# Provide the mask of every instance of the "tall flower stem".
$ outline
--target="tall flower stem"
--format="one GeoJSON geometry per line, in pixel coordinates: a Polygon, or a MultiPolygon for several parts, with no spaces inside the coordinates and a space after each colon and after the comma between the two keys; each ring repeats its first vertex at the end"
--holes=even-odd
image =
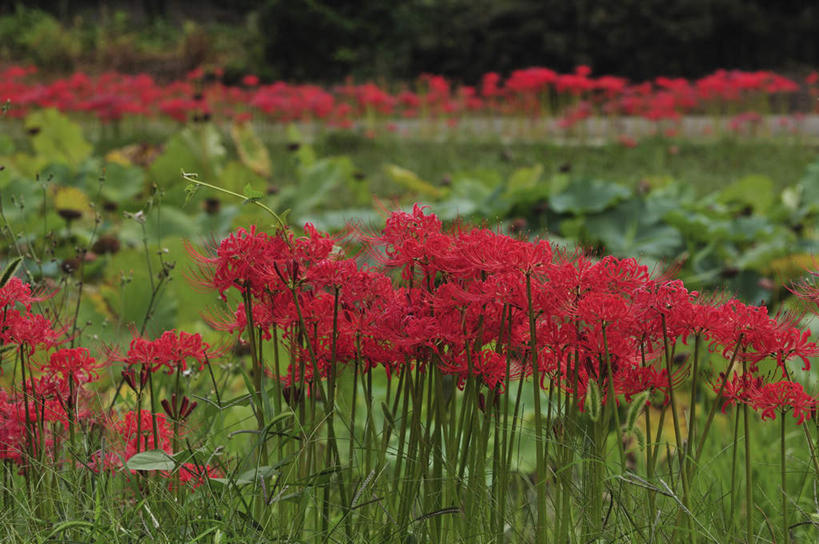
{"type": "Polygon", "coordinates": [[[782,412],[780,423],[780,469],[781,483],[782,505],[782,520],[783,540],[784,544],[789,544],[790,538],[788,525],[787,504],[788,500],[787,496],[786,477],[786,467],[785,418],[785,414],[782,412]]]}
{"type": "Polygon", "coordinates": [[[735,411],[735,418],[733,439],[731,471],[730,496],[729,510],[730,514],[730,532],[733,532],[736,524],[736,510],[735,506],[736,494],[736,474],[739,439],[739,430],[740,412],[739,407],[736,407],[735,411]]]}
{"type": "MultiPolygon", "coordinates": [[[[746,538],[749,544],[752,542],[753,530],[753,514],[754,510],[753,499],[753,488],[751,464],[750,432],[749,411],[747,403],[743,403],[742,407],[743,411],[744,428],[745,462],[746,490],[746,510],[745,514],[746,538]]],[[[747,374],[747,363],[743,362],[743,374],[747,374]]]]}
{"type": "Polygon", "coordinates": [[[662,315],[663,334],[664,356],[668,378],[669,392],[670,403],[676,442],[676,451],[680,458],[679,468],[680,470],[680,478],[683,488],[683,508],[689,509],[689,487],[685,469],[684,454],[680,423],[676,404],[673,380],[673,370],[671,366],[671,352],[669,342],[665,314],[662,315]]]}
{"type": "Polygon", "coordinates": [[[734,349],[723,379],[715,399],[711,406],[706,422],[703,429],[701,437],[698,443],[696,453],[694,457],[694,469],[695,471],[701,457],[706,439],[709,432],[729,377],[741,350],[741,346],[743,341],[744,335],[740,334],[734,349]]]}
{"type": "Polygon", "coordinates": [[[615,422],[615,438],[618,448],[621,464],[621,472],[625,472],[625,453],[621,433],[621,428],[619,414],[617,407],[616,393],[614,387],[613,371],[609,354],[606,332],[606,323],[602,323],[602,333],[605,355],[605,359],[604,363],[606,367],[609,387],[607,402],[607,406],[610,406],[609,410],[609,414],[613,414],[615,422]]]}
{"type": "Polygon", "coordinates": [[[543,455],[544,451],[540,391],[540,383],[537,351],[535,318],[532,295],[531,278],[531,272],[525,274],[528,309],[530,340],[530,350],[532,369],[533,383],[536,453],[536,471],[535,484],[537,496],[537,509],[535,535],[535,543],[548,543],[546,520],[546,490],[545,486],[546,470],[543,455]]]}
{"type": "Polygon", "coordinates": [[[700,334],[695,334],[691,387],[689,406],[689,422],[687,442],[685,452],[686,473],[692,480],[694,469],[692,456],[693,446],[696,440],[696,399],[698,388],[699,359],[701,338],[700,334]]]}

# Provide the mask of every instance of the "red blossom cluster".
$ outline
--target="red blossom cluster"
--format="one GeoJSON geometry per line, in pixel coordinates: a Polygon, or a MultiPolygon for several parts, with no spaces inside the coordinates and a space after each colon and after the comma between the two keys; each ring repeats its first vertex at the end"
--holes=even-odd
{"type": "MultiPolygon", "coordinates": [[[[221,70],[193,70],[185,79],[164,84],[147,74],[129,75],[111,72],[92,77],[81,72],[46,83],[37,80],[35,67],[12,66],[0,71],[0,100],[11,102],[10,116],[21,117],[34,108],[56,108],[61,111],[90,114],[106,123],[128,117],[162,117],[182,122],[212,118],[242,120],[257,118],[280,122],[317,121],[346,129],[358,122],[369,122],[375,117],[398,118],[432,117],[446,119],[452,124],[469,115],[554,117],[565,130],[591,116],[638,116],[653,121],[676,121],[687,114],[736,114],[729,126],[740,132],[759,122],[763,113],[790,113],[788,101],[778,98],[803,90],[815,96],[819,91],[819,77],[814,72],[799,82],[769,71],[748,72],[723,69],[697,80],[659,76],[652,81],[633,83],[615,76],[592,77],[590,68],[580,65],[574,72],[562,74],[548,68],[534,67],[514,71],[504,80],[498,73],[486,73],[478,86],[457,85],[439,75],[422,74],[412,86],[405,85],[392,90],[371,83],[355,84],[351,82],[330,89],[312,85],[293,85],[282,81],[261,85],[257,76],[247,75],[238,86],[221,84],[221,70]]],[[[783,121],[793,126],[799,119],[783,121]]]]}
{"type": "MultiPolygon", "coordinates": [[[[292,403],[316,392],[313,388],[345,366],[358,373],[440,373],[462,388],[472,382],[486,411],[486,398],[498,398],[515,382],[537,375],[541,387],[566,391],[582,410],[592,398],[595,403],[629,402],[644,391],[665,399],[687,377],[688,365],[675,363],[683,351],[696,351],[724,405],[745,403],[767,420],[788,412],[800,423],[816,415],[817,397],[791,378],[792,362],[808,370],[819,348],[789,314],[771,318],[765,307],[712,298],[687,290],[681,281],[654,276],[635,260],[607,257],[597,260],[553,247],[549,242],[516,239],[493,230],[457,225],[446,229],[438,218],[417,204],[410,212],[393,212],[379,234],[352,229],[346,237],[331,237],[306,224],[302,237],[285,228],[270,234],[256,228],[240,229],[223,240],[212,256],[194,252],[202,285],[218,292],[231,311],[214,325],[250,339],[279,339],[290,361],[278,371],[283,401],[292,403]],[[347,250],[353,245],[364,248],[351,257],[347,250]]],[[[154,449],[174,454],[197,403],[186,396],[181,378],[192,362],[200,371],[218,354],[197,334],[168,330],[153,340],[136,336],[123,356],[110,350],[100,361],[85,347],[68,347],[69,335],[35,310],[39,298],[20,279],[12,278],[0,288],[0,341],[5,365],[13,366],[11,386],[0,389],[0,458],[16,463],[24,473],[45,459],[128,474],[132,456],[154,449]],[[125,363],[121,381],[134,393],[136,407],[123,412],[103,408],[93,384],[116,362],[125,363]],[[71,447],[78,434],[104,437],[98,450],[83,461],[71,447]],[[164,414],[141,409],[144,398],[163,408],[164,414]]],[[[171,485],[197,486],[220,471],[193,463],[179,467],[168,475],[171,485]]],[[[807,282],[796,289],[805,300],[816,302],[816,288],[807,282]]],[[[254,378],[275,372],[261,363],[254,352],[254,378]]]]}
{"type": "MultiPolygon", "coordinates": [[[[116,359],[126,362],[129,368],[139,366],[142,387],[147,381],[147,375],[166,367],[170,372],[186,370],[186,360],[198,361],[200,370],[208,358],[217,356],[198,335],[168,330],[155,340],[135,337],[125,357],[107,357],[99,362],[86,347],[60,347],[70,341],[64,328],[55,327],[49,319],[33,310],[33,304],[44,299],[33,294],[29,285],[13,276],[0,290],[0,346],[4,354],[4,366],[10,365],[12,380],[10,387],[0,387],[0,458],[14,462],[25,472],[47,459],[57,463],[77,463],[78,452],[66,450],[75,434],[104,436],[102,447],[81,464],[96,470],[121,471],[130,457],[141,451],[160,449],[173,454],[171,426],[164,415],[140,409],[139,416],[132,410],[121,415],[101,409],[99,393],[89,388],[116,359]]],[[[201,484],[203,478],[219,472],[210,466],[189,465],[167,475],[172,480],[195,487],[201,484]]],[[[192,411],[197,404],[182,396],[178,407],[175,393],[167,404],[181,423],[192,411]]],[[[123,380],[133,386],[137,377],[132,373],[123,380]]]]}
{"type": "Polygon", "coordinates": [[[544,387],[551,383],[576,396],[581,409],[591,382],[597,384],[605,403],[610,390],[627,401],[644,390],[665,394],[686,377],[687,367],[674,368],[666,362],[677,350],[690,349],[695,337],[704,348],[699,356],[713,365],[714,375],[724,376],[743,365],[742,383],[717,378],[713,386],[727,398],[748,403],[769,417],[772,399],[779,399],[778,409],[792,409],[801,422],[812,403],[792,394],[779,394],[789,381],[769,382],[764,376],[778,374],[785,378],[792,359],[807,369],[819,348],[789,317],[771,318],[764,306],[750,306],[735,300],[718,301],[687,290],[681,281],[652,276],[648,268],[631,259],[608,257],[598,260],[554,248],[545,241],[522,241],[491,230],[459,226],[447,231],[437,217],[416,204],[412,212],[393,212],[381,234],[356,234],[367,249],[356,258],[345,256],[344,241],[319,233],[309,223],[302,238],[287,230],[275,234],[241,229],[224,240],[212,256],[198,255],[201,283],[215,289],[226,299],[232,289],[241,296],[231,316],[212,322],[222,330],[246,332],[249,324],[266,339],[280,333],[291,355],[291,364],[280,378],[287,387],[308,387],[339,365],[354,365],[362,372],[382,367],[389,375],[404,367],[423,369],[433,365],[463,386],[471,376],[496,394],[533,373],[533,358],[544,387]]]}

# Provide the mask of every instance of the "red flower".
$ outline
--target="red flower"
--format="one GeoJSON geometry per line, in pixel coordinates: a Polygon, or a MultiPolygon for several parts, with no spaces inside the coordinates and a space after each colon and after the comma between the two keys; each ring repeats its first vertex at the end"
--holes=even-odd
{"type": "Polygon", "coordinates": [[[142,410],[138,416],[133,410],[124,414],[121,419],[115,422],[112,427],[114,434],[111,442],[112,448],[100,462],[103,468],[114,470],[121,468],[138,451],[162,450],[168,453],[172,453],[171,444],[172,431],[164,415],[160,414],[153,414],[147,410],[142,410]],[[153,422],[154,416],[157,424],[157,442],[154,441],[153,422]],[[137,417],[140,417],[140,435],[137,437],[137,417]]]}
{"type": "Polygon", "coordinates": [[[99,377],[96,371],[101,365],[96,362],[94,358],[89,355],[89,351],[85,348],[80,347],[78,348],[64,348],[52,353],[49,362],[41,368],[47,377],[54,378],[63,383],[67,383],[70,380],[79,385],[96,381],[99,377]]]}
{"type": "Polygon", "coordinates": [[[192,334],[182,331],[178,333],[174,330],[163,332],[160,338],[151,341],[137,336],[132,340],[127,354],[123,360],[129,365],[140,364],[149,366],[151,371],[154,372],[163,366],[167,367],[169,374],[179,370],[183,371],[187,369],[186,359],[193,359],[199,363],[199,371],[203,368],[208,359],[217,357],[217,353],[209,352],[210,346],[204,342],[198,333],[192,334]]]}
{"type": "Polygon", "coordinates": [[[817,404],[817,400],[805,392],[801,384],[789,381],[781,381],[750,388],[747,393],[748,403],[757,411],[761,411],[761,419],[775,419],[777,410],[783,413],[792,409],[798,424],[802,424],[806,418],[810,417],[817,404]]]}

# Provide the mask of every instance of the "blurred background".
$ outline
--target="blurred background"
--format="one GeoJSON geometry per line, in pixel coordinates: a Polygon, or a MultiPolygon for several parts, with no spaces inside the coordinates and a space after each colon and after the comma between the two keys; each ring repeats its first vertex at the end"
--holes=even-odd
{"type": "Polygon", "coordinates": [[[0,1],[0,61],[33,63],[56,74],[62,71],[149,71],[159,77],[175,78],[200,65],[223,66],[225,83],[251,72],[264,81],[279,80],[335,83],[350,75],[357,79],[409,80],[421,73],[441,74],[457,82],[474,83],[488,70],[505,74],[525,66],[546,66],[565,73],[578,65],[589,65],[594,71],[643,81],[660,75],[698,77],[722,67],[749,70],[770,69],[785,73],[803,73],[819,63],[819,3],[799,1],[733,0],[415,0],[396,2],[377,0],[251,0],[180,2],[169,0],[114,1],[44,0],[21,2],[0,1]]]}

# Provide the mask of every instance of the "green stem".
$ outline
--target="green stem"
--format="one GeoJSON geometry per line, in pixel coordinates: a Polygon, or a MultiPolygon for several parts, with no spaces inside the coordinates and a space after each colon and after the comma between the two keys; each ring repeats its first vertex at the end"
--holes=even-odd
{"type": "Polygon", "coordinates": [[[544,449],[540,395],[540,387],[539,370],[537,358],[536,330],[531,283],[531,272],[525,273],[526,285],[530,339],[530,350],[533,378],[533,390],[535,415],[536,467],[535,483],[537,494],[537,519],[535,533],[535,542],[548,542],[547,528],[546,495],[545,481],[546,473],[543,456],[544,449]]]}
{"type": "Polygon", "coordinates": [[[616,396],[614,386],[613,369],[611,368],[610,359],[607,343],[606,328],[605,321],[602,325],[602,333],[605,356],[605,364],[607,371],[609,390],[607,402],[607,406],[610,405],[610,409],[613,414],[615,421],[615,438],[618,448],[621,464],[621,472],[625,472],[626,468],[625,452],[621,432],[622,432],[620,423],[619,414],[617,407],[616,396]]]}
{"type": "MultiPolygon", "coordinates": [[[[749,544],[752,542],[753,528],[753,514],[754,510],[753,499],[753,488],[751,464],[750,433],[749,411],[747,403],[742,405],[743,409],[745,453],[746,491],[746,539],[749,544]]],[[[743,374],[747,373],[747,364],[743,363],[743,374]]]]}
{"type": "Polygon", "coordinates": [[[730,532],[733,532],[736,522],[736,510],[735,506],[736,492],[736,472],[738,452],[740,411],[738,405],[735,410],[735,419],[733,439],[733,445],[731,471],[730,498],[730,505],[729,509],[731,520],[730,532]]]}
{"type": "Polygon", "coordinates": [[[207,183],[196,178],[194,173],[185,173],[183,170],[182,175],[183,179],[198,186],[202,186],[211,189],[230,195],[243,200],[244,202],[253,204],[259,207],[271,215],[276,221],[282,229],[286,229],[286,224],[280,216],[270,208],[255,198],[250,198],[246,196],[212,184],[207,183]]]}
{"type": "Polygon", "coordinates": [[[740,352],[740,347],[744,337],[741,333],[735,347],[733,353],[721,384],[714,401],[712,405],[701,436],[694,459],[694,466],[698,465],[703,449],[703,448],[721,398],[734,365],[740,352]]]}
{"type": "Polygon", "coordinates": [[[685,453],[686,473],[693,481],[693,474],[695,470],[691,457],[693,447],[696,437],[696,396],[698,388],[698,381],[700,344],[701,338],[700,334],[695,335],[691,388],[689,406],[689,424],[687,441],[685,453]]]}
{"type": "Polygon", "coordinates": [[[785,428],[785,414],[781,412],[780,433],[780,460],[781,482],[782,504],[782,518],[783,540],[784,544],[789,544],[790,540],[789,527],[788,529],[786,472],[786,459],[785,428]]]}
{"type": "MultiPolygon", "coordinates": [[[[664,357],[668,376],[669,396],[676,443],[676,449],[678,456],[682,451],[682,445],[681,428],[678,415],[676,408],[675,394],[673,384],[673,370],[671,364],[671,356],[666,323],[665,315],[662,315],[664,353],[664,357]]],[[[687,510],[689,506],[688,497],[688,483],[685,470],[684,458],[681,454],[680,463],[680,477],[683,488],[683,505],[687,510]]]]}

